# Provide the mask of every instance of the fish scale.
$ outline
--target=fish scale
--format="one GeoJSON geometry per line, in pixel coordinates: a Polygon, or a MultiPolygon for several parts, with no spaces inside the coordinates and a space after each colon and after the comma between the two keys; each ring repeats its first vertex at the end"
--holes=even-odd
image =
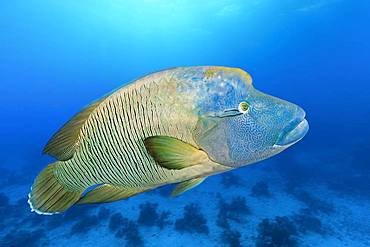
{"type": "Polygon", "coordinates": [[[43,151],[55,157],[57,161],[47,166],[36,178],[29,195],[29,203],[33,211],[46,214],[63,212],[74,204],[101,203],[119,200],[150,190],[165,184],[178,183],[171,195],[178,195],[200,184],[208,176],[253,163],[277,154],[298,141],[307,133],[308,127],[303,110],[296,105],[262,93],[253,88],[251,77],[241,69],[213,66],[198,66],[194,67],[180,67],[151,74],[135,81],[115,91],[90,105],[77,114],[52,137],[43,151]],[[91,190],[84,192],[93,186],[91,190]]]}

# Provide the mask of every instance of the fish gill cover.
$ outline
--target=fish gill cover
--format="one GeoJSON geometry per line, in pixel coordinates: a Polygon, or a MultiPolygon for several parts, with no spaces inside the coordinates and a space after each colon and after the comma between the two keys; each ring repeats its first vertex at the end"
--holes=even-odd
{"type": "Polygon", "coordinates": [[[194,1],[181,0],[167,1],[162,0],[52,1],[41,0],[29,1],[0,1],[0,192],[0,246],[230,246],[369,246],[370,216],[370,147],[369,143],[370,105],[369,98],[370,58],[369,1],[325,0],[283,1],[261,0],[244,1],[238,0],[194,1]],[[91,102],[144,75],[167,68],[199,65],[217,65],[240,68],[252,75],[254,88],[297,104],[305,110],[311,129],[304,139],[282,153],[260,163],[207,178],[202,184],[176,197],[169,197],[174,188],[170,185],[118,202],[101,205],[75,205],[64,213],[48,216],[33,214],[27,203],[27,195],[35,177],[46,165],[55,161],[50,157],[41,155],[41,151],[51,136],[76,113],[91,102]]]}

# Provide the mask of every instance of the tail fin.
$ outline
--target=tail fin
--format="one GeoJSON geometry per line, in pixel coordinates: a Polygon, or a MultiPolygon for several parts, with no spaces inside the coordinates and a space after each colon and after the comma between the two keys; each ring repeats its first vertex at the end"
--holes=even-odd
{"type": "Polygon", "coordinates": [[[55,168],[55,163],[48,165],[37,177],[34,182],[31,188],[31,192],[29,194],[29,198],[28,202],[32,210],[39,214],[44,214],[48,215],[62,212],[66,210],[74,204],[80,199],[82,192],[69,191],[61,184],[59,182],[55,176],[54,172],[55,168]]]}

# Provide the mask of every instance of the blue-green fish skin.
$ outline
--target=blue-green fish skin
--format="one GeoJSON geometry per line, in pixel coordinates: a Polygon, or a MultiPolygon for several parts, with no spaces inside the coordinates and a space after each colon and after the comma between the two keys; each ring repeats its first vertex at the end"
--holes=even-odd
{"type": "Polygon", "coordinates": [[[305,111],[297,105],[261,92],[254,88],[251,76],[241,69],[216,66],[201,66],[199,67],[185,67],[177,69],[172,76],[180,82],[177,92],[179,102],[191,102],[183,107],[188,107],[197,114],[198,121],[193,134],[195,141],[201,149],[205,150],[211,159],[218,163],[232,167],[238,167],[254,163],[272,156],[284,150],[304,137],[308,130],[308,123],[305,119],[305,111]],[[242,113],[238,110],[241,102],[245,102],[248,106],[247,111],[242,113]]]}

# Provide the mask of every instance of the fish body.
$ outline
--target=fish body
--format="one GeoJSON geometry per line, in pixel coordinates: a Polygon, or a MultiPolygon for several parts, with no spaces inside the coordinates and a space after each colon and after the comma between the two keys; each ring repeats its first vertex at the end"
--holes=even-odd
{"type": "Polygon", "coordinates": [[[280,152],[303,137],[309,128],[304,118],[304,112],[298,106],[261,93],[253,88],[251,77],[241,69],[213,66],[198,66],[196,67],[181,67],[157,72],[139,79],[121,88],[93,103],[77,114],[54,135],[45,147],[44,152],[55,157],[57,161],[44,169],[36,179],[29,195],[29,203],[33,211],[45,214],[51,214],[65,211],[74,204],[111,202],[129,197],[155,188],[164,184],[179,183],[172,194],[180,194],[202,182],[208,176],[226,171],[264,159],[280,152]],[[98,186],[84,195],[82,193],[92,186],[98,186]],[[261,115],[266,114],[262,119],[253,114],[261,115]]]}

